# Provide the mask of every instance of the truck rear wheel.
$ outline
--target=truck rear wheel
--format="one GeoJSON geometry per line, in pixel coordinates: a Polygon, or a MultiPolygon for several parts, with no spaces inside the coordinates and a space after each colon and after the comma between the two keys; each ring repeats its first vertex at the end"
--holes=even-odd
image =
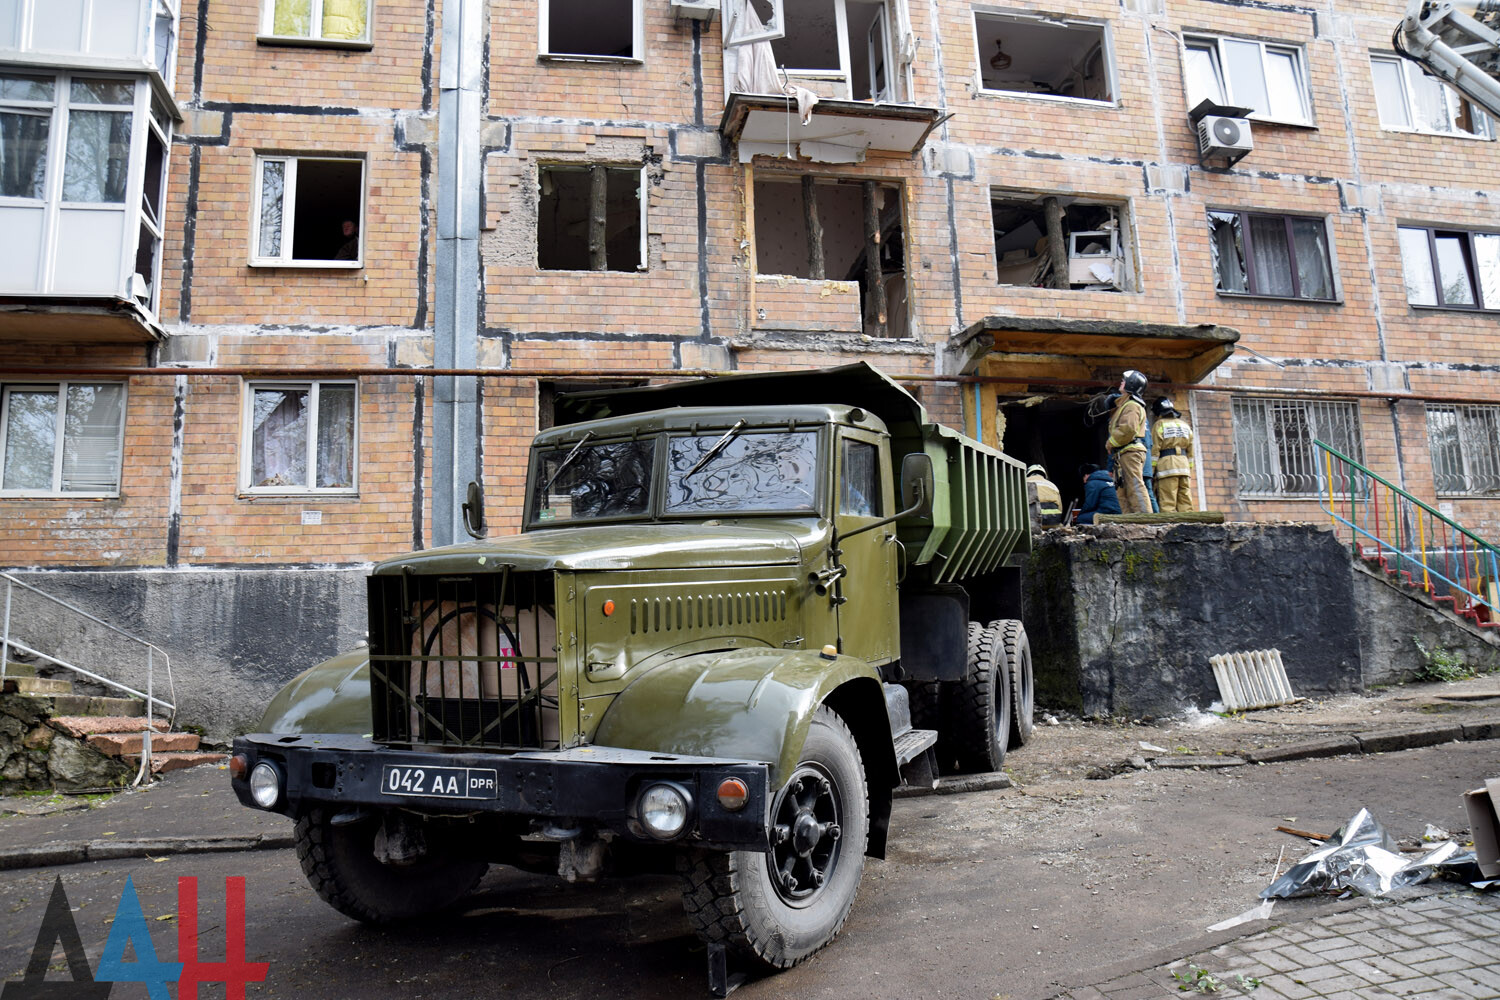
{"type": "Polygon", "coordinates": [[[862,759],[849,729],[837,714],[825,706],[817,710],[798,765],[771,805],[772,843],[767,851],[701,852],[680,857],[685,912],[700,937],[710,943],[722,942],[762,968],[784,969],[803,961],[832,940],[846,921],[861,879],[868,832],[868,801],[862,759]]]}
{"type": "Polygon", "coordinates": [[[488,869],[485,861],[435,860],[440,851],[409,866],[384,865],[374,855],[374,837],[381,824],[369,821],[337,826],[331,824],[325,811],[314,809],[297,821],[294,834],[298,859],[310,884],[324,901],[346,916],[368,923],[393,923],[445,910],[469,892],[488,869]]]}
{"type": "Polygon", "coordinates": [[[1009,746],[1014,749],[1023,746],[1030,740],[1033,730],[1034,696],[1034,680],[1030,645],[1023,623],[1018,620],[1003,620],[997,623],[1001,627],[1006,657],[1009,667],[1012,694],[1011,703],[1012,712],[1009,734],[1009,746]]]}
{"type": "Polygon", "coordinates": [[[966,677],[949,687],[947,719],[960,772],[978,773],[998,770],[1003,762],[1010,734],[1011,685],[1001,622],[987,627],[971,621],[969,628],[969,659],[966,677]]]}

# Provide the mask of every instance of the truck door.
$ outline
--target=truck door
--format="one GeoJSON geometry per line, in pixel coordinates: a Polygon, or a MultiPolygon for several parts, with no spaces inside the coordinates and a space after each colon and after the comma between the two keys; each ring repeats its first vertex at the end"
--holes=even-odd
{"type": "MultiPolygon", "coordinates": [[[[842,550],[840,561],[847,571],[841,583],[844,602],[837,607],[841,652],[878,664],[896,659],[899,648],[896,592],[897,548],[895,524],[866,531],[839,543],[842,550]]],[[[894,493],[888,443],[884,434],[844,428],[838,439],[835,521],[839,535],[893,513],[894,493]]]]}

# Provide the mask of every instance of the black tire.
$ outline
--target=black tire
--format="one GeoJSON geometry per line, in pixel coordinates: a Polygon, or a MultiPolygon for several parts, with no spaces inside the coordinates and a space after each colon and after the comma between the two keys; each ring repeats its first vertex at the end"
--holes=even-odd
{"type": "Polygon", "coordinates": [[[960,773],[980,773],[1000,770],[1004,759],[1010,731],[1011,689],[1002,629],[996,625],[985,627],[971,622],[969,633],[969,659],[967,676],[948,690],[948,720],[952,744],[960,773]]]}
{"type": "Polygon", "coordinates": [[[1009,732],[1009,748],[1014,749],[1024,746],[1032,737],[1034,720],[1034,680],[1030,645],[1023,623],[1018,620],[1003,620],[994,624],[1000,625],[1010,675],[1011,701],[1011,722],[1009,732]]]}
{"type": "Polygon", "coordinates": [[[797,768],[774,798],[771,810],[774,842],[767,851],[697,852],[680,856],[684,909],[696,932],[708,943],[722,942],[755,965],[771,970],[787,968],[801,962],[832,941],[846,921],[862,876],[868,832],[868,799],[861,755],[846,724],[827,706],[818,708],[797,768]],[[785,884],[771,875],[791,857],[792,885],[785,884]],[[776,827],[788,827],[789,836],[777,841],[776,827]],[[823,883],[814,885],[815,870],[825,872],[823,883]],[[789,833],[800,821],[800,834],[789,833]],[[778,822],[794,815],[793,824],[778,822]],[[798,847],[813,844],[805,853],[798,847]],[[827,781],[826,790],[815,782],[827,781]]]}
{"type": "Polygon", "coordinates": [[[313,810],[297,821],[294,834],[298,858],[309,883],[325,902],[347,916],[363,922],[380,924],[399,922],[445,910],[471,891],[489,867],[484,861],[427,859],[401,868],[383,864],[374,857],[373,844],[379,822],[332,826],[323,810],[313,810]]]}

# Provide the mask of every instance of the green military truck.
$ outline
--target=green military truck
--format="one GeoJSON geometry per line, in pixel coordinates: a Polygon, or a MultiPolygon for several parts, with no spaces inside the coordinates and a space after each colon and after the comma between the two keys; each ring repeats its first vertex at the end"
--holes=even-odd
{"type": "MultiPolygon", "coordinates": [[[[867,856],[884,856],[894,786],[945,770],[990,771],[1031,734],[1032,678],[1029,645],[1019,620],[1018,560],[1031,550],[1023,465],[930,419],[915,397],[866,364],[818,371],[750,375],[562,398],[556,426],[538,435],[531,450],[521,533],[407,554],[377,565],[369,580],[369,644],[302,673],[271,702],[260,732],[236,740],[229,770],[241,802],[294,817],[299,857],[312,886],[333,907],[363,922],[408,919],[454,904],[494,862],[577,880],[645,872],[679,872],[688,919],[709,945],[711,989],[727,992],[729,954],[760,968],[787,968],[834,938],[850,910],[867,856]]],[[[483,534],[482,503],[473,487],[465,511],[472,534],[483,534]]]]}

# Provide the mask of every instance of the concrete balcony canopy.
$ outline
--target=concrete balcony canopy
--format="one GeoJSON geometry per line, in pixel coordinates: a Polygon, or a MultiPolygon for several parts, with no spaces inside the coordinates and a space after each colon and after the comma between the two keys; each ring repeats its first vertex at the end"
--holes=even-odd
{"type": "Polygon", "coordinates": [[[876,104],[865,101],[821,99],[813,106],[807,125],[802,123],[794,100],[780,95],[730,94],[719,129],[729,142],[738,144],[740,161],[747,162],[755,154],[789,155],[819,162],[860,162],[868,151],[909,156],[920,148],[932,130],[947,117],[940,109],[902,104],[876,104]]]}
{"type": "Polygon", "coordinates": [[[0,341],[21,341],[75,343],[152,343],[164,339],[165,331],[155,318],[138,301],[110,296],[17,296],[0,294],[0,341]]]}
{"type": "Polygon", "coordinates": [[[1186,384],[1199,382],[1232,354],[1240,334],[1234,329],[1211,324],[1179,325],[1111,320],[1076,320],[989,315],[952,338],[946,347],[948,370],[955,372],[1075,380],[1116,380],[1124,369],[1139,369],[1152,380],[1186,384]]]}

